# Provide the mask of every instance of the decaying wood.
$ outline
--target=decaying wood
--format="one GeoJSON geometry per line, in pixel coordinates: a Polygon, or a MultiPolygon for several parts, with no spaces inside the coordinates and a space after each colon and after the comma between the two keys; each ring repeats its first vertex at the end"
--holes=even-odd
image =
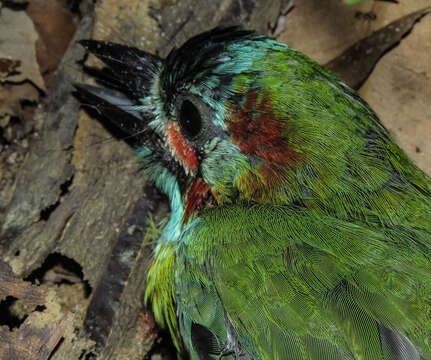
{"type": "MultiPolygon", "coordinates": [[[[12,331],[6,326],[0,326],[0,360],[31,360],[48,359],[48,358],[63,336],[63,330],[58,323],[52,322],[42,327],[27,322],[18,329],[12,331]]],[[[0,300],[4,300],[8,297],[13,297],[27,305],[44,305],[46,302],[46,288],[39,286],[32,285],[31,282],[24,281],[15,275],[8,264],[0,260],[0,300]]]]}
{"type": "Polygon", "coordinates": [[[32,282],[24,281],[15,275],[9,265],[0,259],[0,301],[6,299],[6,297],[11,296],[18,299],[27,304],[31,304],[40,305],[44,304],[45,300],[46,290],[47,289],[32,285],[32,282]]]}
{"type": "Polygon", "coordinates": [[[44,360],[48,358],[62,338],[63,333],[60,327],[57,324],[53,323],[42,328],[32,327],[26,324],[22,326],[16,331],[12,332],[5,326],[0,326],[0,343],[2,344],[0,348],[0,360],[44,360]]]}
{"type": "MultiPolygon", "coordinates": [[[[0,359],[47,359],[75,359],[87,357],[101,359],[143,359],[157,339],[156,326],[143,302],[147,270],[151,261],[151,246],[143,241],[150,215],[158,210],[159,194],[146,185],[132,148],[121,141],[110,141],[105,144],[103,140],[112,137],[100,123],[80,110],[80,105],[73,95],[73,82],[84,82],[83,73],[78,63],[84,58],[84,50],[76,43],[79,39],[92,37],[94,16],[91,9],[83,19],[59,69],[49,97],[49,106],[37,114],[45,120],[39,141],[32,144],[31,150],[18,174],[14,194],[2,223],[0,238],[0,256],[20,278],[34,275],[50,255],[69,259],[82,268],[82,282],[87,281],[92,290],[91,295],[69,308],[58,299],[60,286],[56,283],[45,284],[50,290],[50,300],[46,301],[41,288],[22,281],[20,290],[9,287],[11,272],[4,271],[0,278],[0,296],[26,297],[25,291],[39,291],[41,297],[32,299],[37,305],[42,302],[46,310],[34,312],[16,329],[12,331],[3,326],[0,330],[1,342],[8,345],[2,348],[0,359]],[[36,327],[28,323],[30,318],[47,316],[49,312],[57,319],[36,327]],[[101,141],[100,146],[91,146],[101,141]]],[[[158,33],[145,32],[141,35],[147,39],[146,49],[157,50],[162,56],[189,37],[218,25],[239,24],[264,32],[275,24],[279,13],[288,1],[272,1],[270,6],[264,1],[225,0],[213,6],[211,1],[186,1],[151,6],[158,25],[158,33]]],[[[117,9],[133,8],[132,1],[115,1],[117,9]]],[[[127,20],[127,24],[139,23],[142,13],[136,11],[127,20]]],[[[135,40],[122,30],[121,37],[129,44],[135,40]]],[[[103,9],[98,8],[96,13],[103,14],[103,9]]],[[[139,10],[149,12],[149,6],[139,10]]],[[[115,18],[110,8],[110,17],[115,18]]],[[[108,0],[99,6],[106,6],[108,0]]]]}
{"type": "Polygon", "coordinates": [[[161,29],[160,52],[162,56],[166,56],[169,51],[174,46],[178,47],[188,39],[193,36],[198,34],[203,31],[218,26],[242,25],[246,28],[255,30],[258,33],[267,34],[269,30],[275,28],[279,16],[292,1],[287,0],[269,1],[250,0],[252,1],[236,0],[219,1],[193,0],[184,0],[169,6],[163,6],[152,10],[153,15],[158,21],[161,29]]]}

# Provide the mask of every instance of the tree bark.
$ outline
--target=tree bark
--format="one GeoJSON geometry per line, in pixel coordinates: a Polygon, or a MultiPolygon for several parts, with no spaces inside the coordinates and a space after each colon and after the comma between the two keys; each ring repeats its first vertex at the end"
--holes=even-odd
{"type": "Polygon", "coordinates": [[[8,345],[8,351],[0,353],[0,359],[90,359],[143,359],[153,347],[158,337],[157,329],[143,301],[147,272],[152,260],[151,244],[144,241],[151,214],[166,213],[166,206],[160,206],[162,196],[146,183],[132,149],[121,140],[103,141],[113,136],[99,122],[80,110],[80,105],[73,94],[73,83],[85,81],[79,62],[84,59],[84,50],[76,42],[81,39],[93,37],[93,31],[99,39],[120,41],[135,46],[145,37],[144,50],[155,51],[164,56],[175,46],[180,46],[187,38],[216,26],[238,24],[265,34],[270,27],[274,28],[278,17],[289,1],[227,0],[216,2],[186,0],[150,7],[149,1],[133,2],[124,0],[97,4],[94,10],[88,1],[88,12],[83,18],[58,70],[49,98],[48,105],[37,114],[45,120],[39,139],[33,143],[24,163],[18,173],[14,194],[3,218],[0,236],[0,259],[7,264],[0,271],[16,276],[16,287],[8,287],[0,280],[0,292],[3,310],[20,314],[21,319],[12,331],[2,326],[0,336],[8,345]],[[26,304],[25,289],[31,289],[40,295],[34,306],[19,310],[9,308],[9,303],[26,304]],[[130,29],[131,25],[141,24],[143,18],[153,21],[154,27],[130,29]],[[118,17],[123,20],[113,28],[108,23],[118,17]],[[65,287],[69,287],[66,298],[61,297],[65,287]]]}

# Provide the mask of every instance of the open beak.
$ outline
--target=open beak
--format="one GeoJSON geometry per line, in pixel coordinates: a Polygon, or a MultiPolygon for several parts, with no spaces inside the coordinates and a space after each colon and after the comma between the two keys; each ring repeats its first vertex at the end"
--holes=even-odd
{"type": "Polygon", "coordinates": [[[128,46],[95,40],[83,40],[79,42],[84,48],[102,61],[107,67],[102,70],[96,70],[92,68],[86,68],[96,75],[98,81],[104,86],[103,88],[84,84],[73,84],[77,91],[77,96],[84,105],[96,111],[127,135],[134,138],[135,142],[142,144],[148,142],[148,123],[153,118],[142,105],[142,101],[150,95],[153,82],[156,76],[160,71],[162,64],[162,59],[146,52],[128,46]]]}

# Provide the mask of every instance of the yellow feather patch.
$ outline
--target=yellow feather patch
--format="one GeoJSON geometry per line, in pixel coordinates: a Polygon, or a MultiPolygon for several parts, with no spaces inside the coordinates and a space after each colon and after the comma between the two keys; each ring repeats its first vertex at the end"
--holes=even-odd
{"type": "Polygon", "coordinates": [[[175,252],[172,244],[165,244],[158,247],[156,254],[148,275],[148,282],[145,297],[145,303],[151,302],[155,319],[159,326],[170,329],[169,330],[175,346],[180,353],[182,350],[182,344],[177,321],[176,312],[174,268],[175,262],[175,252]]]}

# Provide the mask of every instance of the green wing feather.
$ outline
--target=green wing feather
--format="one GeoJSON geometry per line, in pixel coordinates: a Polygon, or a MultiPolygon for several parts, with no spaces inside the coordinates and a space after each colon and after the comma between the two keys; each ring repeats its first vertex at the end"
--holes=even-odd
{"type": "MultiPolygon", "coordinates": [[[[232,206],[207,210],[186,234],[191,243],[182,250],[187,270],[181,273],[181,284],[196,284],[217,293],[247,352],[263,359],[399,359],[391,354],[391,344],[386,344],[381,332],[401,333],[408,337],[427,358],[431,356],[429,342],[431,331],[430,312],[431,290],[431,262],[425,254],[430,254],[431,236],[427,230],[408,226],[397,226],[374,229],[366,224],[353,223],[328,216],[319,216],[309,211],[289,206],[269,206],[257,205],[252,207],[232,206]]],[[[200,322],[199,307],[194,312],[186,311],[196,322],[200,322]]],[[[184,303],[189,303],[190,298],[180,290],[184,303]]],[[[412,356],[419,356],[412,347],[412,356]]]]}

